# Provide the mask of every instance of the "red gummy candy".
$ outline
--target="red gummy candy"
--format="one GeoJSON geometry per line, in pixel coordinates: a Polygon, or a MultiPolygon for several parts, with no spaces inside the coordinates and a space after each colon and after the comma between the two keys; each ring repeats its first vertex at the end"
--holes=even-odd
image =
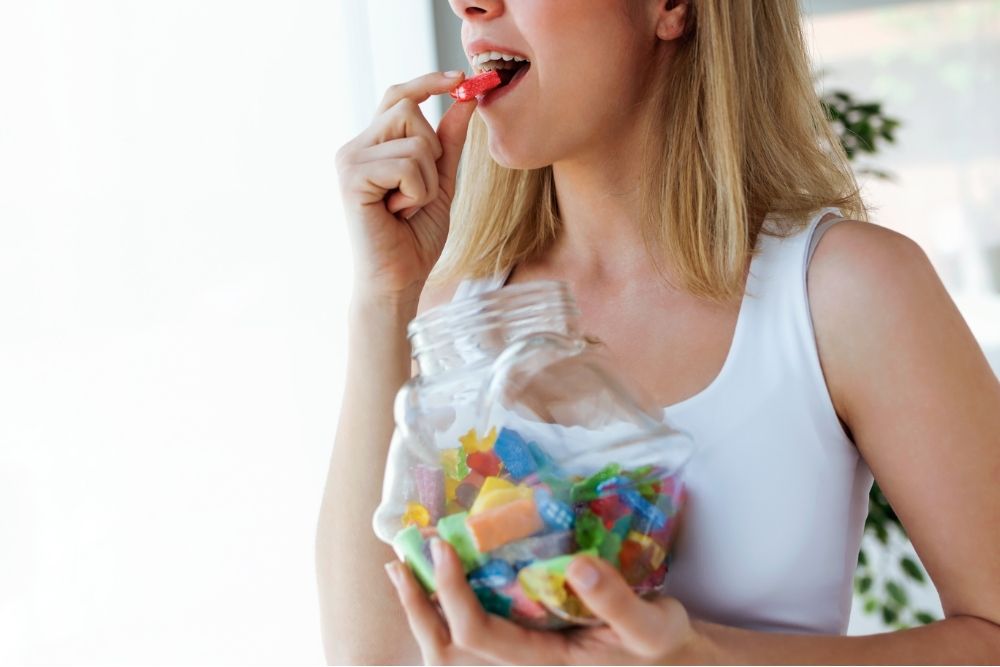
{"type": "Polygon", "coordinates": [[[653,569],[645,556],[643,546],[632,540],[624,540],[619,553],[620,570],[628,585],[637,586],[650,575],[653,569]]]}
{"type": "Polygon", "coordinates": [[[500,460],[498,456],[491,451],[482,451],[469,454],[466,461],[469,468],[485,477],[498,476],[500,469],[500,460]]]}
{"type": "Polygon", "coordinates": [[[613,495],[603,497],[590,501],[589,508],[603,520],[606,526],[610,529],[618,519],[625,515],[629,512],[629,508],[621,502],[617,496],[613,495]]]}
{"type": "Polygon", "coordinates": [[[495,88],[501,84],[501,79],[499,74],[495,69],[481,74],[465,80],[449,93],[452,97],[461,102],[467,102],[486,92],[495,88]]]}

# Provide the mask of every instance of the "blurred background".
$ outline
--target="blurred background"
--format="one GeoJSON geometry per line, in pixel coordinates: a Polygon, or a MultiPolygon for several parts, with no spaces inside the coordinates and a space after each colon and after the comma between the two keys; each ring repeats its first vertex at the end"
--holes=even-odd
{"type": "MultiPolygon", "coordinates": [[[[346,307],[352,273],[332,161],[337,148],[365,126],[385,87],[434,69],[465,68],[456,20],[444,0],[0,0],[0,661],[19,663],[322,663],[313,569],[314,527],[343,388],[346,307]]],[[[805,20],[821,91],[843,90],[902,121],[894,139],[861,161],[892,178],[863,177],[876,222],[908,234],[926,249],[993,364],[1000,370],[1000,9],[998,0],[901,1],[805,0],[805,20]]],[[[884,619],[857,611],[852,633],[878,632],[884,619]]],[[[910,601],[940,614],[932,588],[915,587],[910,601]]],[[[423,105],[432,123],[440,117],[440,100],[423,105]]]]}

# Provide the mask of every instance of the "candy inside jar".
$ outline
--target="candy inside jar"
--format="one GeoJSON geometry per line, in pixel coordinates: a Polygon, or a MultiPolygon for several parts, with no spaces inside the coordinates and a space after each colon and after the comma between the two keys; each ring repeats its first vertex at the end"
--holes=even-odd
{"type": "Polygon", "coordinates": [[[612,462],[590,476],[566,474],[535,442],[527,441],[512,429],[490,430],[484,438],[470,430],[460,447],[441,451],[440,466],[418,464],[412,469],[413,493],[400,520],[403,528],[392,541],[395,548],[428,591],[436,590],[428,540],[434,535],[451,544],[462,562],[470,585],[486,609],[499,615],[540,627],[559,627],[568,623],[587,623],[592,616],[566,584],[565,569],[575,554],[597,555],[617,567],[631,586],[642,596],[660,591],[668,569],[668,555],[683,502],[683,484],[663,467],[648,465],[632,468],[612,462]]]}
{"type": "Polygon", "coordinates": [[[637,593],[649,597],[662,592],[685,497],[682,470],[693,449],[689,438],[665,424],[661,415],[643,405],[641,395],[616,376],[606,359],[586,344],[577,331],[571,297],[560,282],[514,286],[446,306],[452,313],[426,313],[449,326],[428,332],[418,318],[411,326],[411,341],[422,372],[401,390],[396,403],[397,429],[391,446],[382,501],[374,520],[376,532],[406,562],[431,595],[436,587],[429,541],[435,536],[451,544],[462,562],[468,582],[486,610],[530,627],[549,629],[598,622],[566,582],[566,568],[576,555],[588,554],[613,564],[637,593]],[[431,345],[438,346],[432,359],[419,356],[431,345]]]}

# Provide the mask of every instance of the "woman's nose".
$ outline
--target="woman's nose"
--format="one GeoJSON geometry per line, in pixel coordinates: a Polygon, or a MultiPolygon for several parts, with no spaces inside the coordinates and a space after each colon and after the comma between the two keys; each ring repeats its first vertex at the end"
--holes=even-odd
{"type": "Polygon", "coordinates": [[[460,18],[467,21],[487,20],[495,18],[503,14],[504,4],[503,0],[449,0],[453,12],[460,18]]]}

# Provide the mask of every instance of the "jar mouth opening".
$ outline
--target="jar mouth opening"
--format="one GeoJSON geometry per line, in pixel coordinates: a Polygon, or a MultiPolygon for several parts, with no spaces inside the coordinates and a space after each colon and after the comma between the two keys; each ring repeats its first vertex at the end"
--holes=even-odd
{"type": "Polygon", "coordinates": [[[407,326],[407,338],[412,344],[415,337],[444,325],[454,326],[457,321],[467,322],[470,327],[490,326],[503,321],[538,313],[580,316],[568,284],[560,280],[539,280],[534,282],[509,285],[442,304],[413,319],[407,326]]]}

